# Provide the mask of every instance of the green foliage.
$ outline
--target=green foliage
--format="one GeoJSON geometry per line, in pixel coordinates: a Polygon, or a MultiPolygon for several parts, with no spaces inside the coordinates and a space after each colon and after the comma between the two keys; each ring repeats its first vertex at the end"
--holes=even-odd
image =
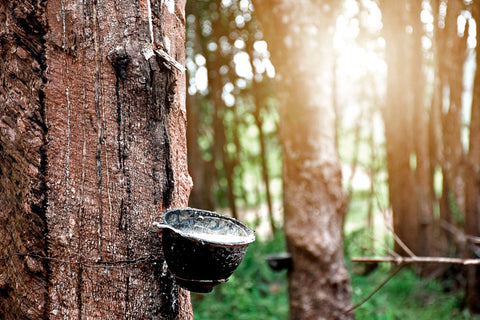
{"type": "Polygon", "coordinates": [[[465,220],[464,216],[461,211],[455,198],[455,196],[451,191],[448,195],[448,201],[450,209],[452,212],[453,217],[457,223],[461,226],[464,226],[465,222],[465,220]]]}
{"type": "MultiPolygon", "coordinates": [[[[262,175],[261,159],[265,156],[269,177],[271,195],[274,201],[281,201],[281,152],[278,125],[277,101],[272,85],[272,75],[267,72],[269,61],[268,49],[261,49],[263,41],[250,0],[213,2],[201,0],[187,2],[187,63],[189,71],[188,91],[194,97],[200,111],[198,142],[204,160],[215,163],[215,183],[204,192],[213,192],[217,200],[217,208],[228,207],[227,192],[231,188],[238,208],[247,208],[265,204],[267,196],[262,175]],[[201,73],[206,70],[208,81],[219,80],[217,88],[201,86],[201,73]],[[232,166],[233,183],[229,186],[224,167],[227,163],[232,166]],[[265,140],[266,152],[262,155],[260,142],[261,132],[265,140]],[[241,71],[238,67],[251,68],[251,75],[241,71]],[[213,99],[215,92],[221,92],[221,101],[213,99]],[[236,62],[247,55],[249,64],[236,62]],[[227,157],[225,162],[220,155],[223,151],[227,157]]],[[[386,153],[382,112],[385,87],[385,68],[377,68],[381,64],[359,63],[374,60],[382,63],[384,47],[379,45],[377,29],[369,37],[355,40],[369,42],[371,52],[363,58],[355,54],[355,64],[342,64],[353,54],[348,50],[338,52],[336,69],[337,93],[352,92],[348,95],[337,94],[337,146],[343,169],[352,169],[358,175],[350,177],[348,170],[344,170],[344,185],[350,196],[350,205],[345,227],[345,248],[347,257],[368,255],[371,248],[379,255],[386,254],[393,245],[392,236],[386,231],[385,224],[390,219],[386,153]]],[[[288,319],[288,300],[286,274],[271,271],[264,260],[266,254],[285,250],[284,239],[278,234],[272,241],[258,241],[251,245],[244,261],[228,282],[216,288],[208,295],[193,295],[195,319],[288,319]]],[[[365,304],[356,310],[356,319],[470,319],[461,309],[459,293],[445,293],[441,283],[418,278],[407,268],[398,274],[365,304]]],[[[354,274],[363,266],[358,264],[347,264],[352,273],[353,299],[356,303],[370,293],[391,272],[386,263],[366,277],[354,274]]],[[[448,200],[456,222],[462,226],[465,221],[452,193],[448,200]]],[[[442,192],[442,170],[436,167],[434,179],[435,196],[440,199],[442,192]]],[[[435,218],[439,218],[439,203],[434,202],[435,218]]],[[[362,23],[360,16],[354,17],[347,14],[346,18],[362,23]]],[[[411,156],[411,169],[417,168],[416,158],[411,156]]]]}
{"type": "MultiPolygon", "coordinates": [[[[461,303],[462,299],[459,293],[451,292],[444,292],[441,282],[418,278],[412,269],[406,268],[396,275],[378,292],[368,301],[356,310],[356,318],[361,319],[376,319],[380,320],[399,319],[434,319],[438,320],[445,319],[478,319],[469,316],[467,312],[463,312],[461,303]]],[[[388,275],[391,271],[386,263],[380,267],[374,272],[366,276],[353,276],[352,283],[354,294],[354,303],[357,303],[375,289],[388,275]]]]}
{"type": "MultiPolygon", "coordinates": [[[[286,272],[277,273],[270,270],[265,260],[265,255],[285,251],[285,241],[281,233],[277,233],[274,239],[265,241],[258,240],[250,246],[243,262],[228,282],[215,288],[213,292],[208,294],[191,294],[194,307],[194,316],[195,320],[238,319],[242,320],[271,319],[288,319],[288,297],[286,272]]],[[[406,268],[392,278],[386,285],[364,304],[355,310],[356,319],[385,320],[398,319],[435,320],[480,320],[470,315],[462,309],[462,295],[457,292],[446,292],[441,282],[419,278],[412,269],[406,268]]],[[[390,274],[391,270],[388,264],[383,264],[367,276],[352,274],[353,303],[357,303],[367,296],[390,274]]],[[[346,247],[356,247],[351,242],[353,238],[365,236],[360,233],[353,233],[351,237],[347,237],[346,247]]],[[[348,263],[349,269],[356,266],[348,263]]]]}
{"type": "MultiPolygon", "coordinates": [[[[234,195],[236,207],[248,207],[257,206],[267,201],[267,195],[263,172],[262,159],[265,159],[266,169],[270,180],[279,180],[281,175],[281,153],[278,135],[278,115],[276,109],[277,102],[272,85],[272,69],[267,48],[254,13],[251,1],[213,1],[200,0],[187,2],[187,24],[186,63],[188,70],[188,91],[192,98],[191,108],[195,108],[198,115],[196,119],[198,130],[197,142],[204,161],[213,161],[215,167],[212,185],[208,186],[208,192],[214,192],[217,207],[233,207],[228,198],[230,191],[234,195]],[[265,148],[263,153],[260,140],[262,140],[265,148]]],[[[270,198],[281,198],[281,190],[277,187],[270,189],[270,198]]],[[[192,176],[194,181],[198,177],[192,176]]]]}
{"type": "MultiPolygon", "coordinates": [[[[413,268],[405,268],[398,273],[368,301],[355,310],[356,319],[388,320],[393,319],[415,319],[419,320],[438,319],[480,319],[469,316],[467,311],[463,311],[463,297],[461,292],[446,292],[447,283],[418,277],[413,268]]],[[[371,229],[366,228],[366,201],[370,195],[358,191],[353,193],[346,220],[345,235],[344,241],[347,266],[350,271],[354,305],[366,297],[389,276],[392,271],[390,264],[380,264],[376,270],[366,275],[357,274],[364,272],[364,264],[349,262],[350,257],[367,256],[373,254],[365,248],[372,248],[377,255],[389,255],[387,250],[393,246],[393,240],[391,234],[386,231],[382,221],[371,229]]],[[[386,190],[376,196],[384,198],[387,194],[386,190]]],[[[380,208],[374,207],[377,212],[380,208]]]]}

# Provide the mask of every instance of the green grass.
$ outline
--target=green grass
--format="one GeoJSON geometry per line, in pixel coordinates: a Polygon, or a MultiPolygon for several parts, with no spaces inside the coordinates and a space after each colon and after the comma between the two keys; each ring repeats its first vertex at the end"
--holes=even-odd
{"type": "MultiPolygon", "coordinates": [[[[429,319],[444,320],[465,319],[477,319],[479,318],[470,317],[467,312],[462,310],[462,297],[460,293],[456,292],[444,292],[442,284],[437,281],[431,281],[417,277],[411,268],[405,268],[393,277],[387,284],[362,306],[356,309],[356,319],[386,320],[395,319],[429,319]]],[[[376,271],[366,276],[362,276],[354,275],[352,279],[353,295],[355,304],[371,293],[390,274],[391,270],[388,264],[383,264],[376,271]]]]}
{"type": "MultiPolygon", "coordinates": [[[[191,294],[194,308],[194,319],[199,320],[236,319],[242,320],[253,319],[269,320],[288,319],[288,298],[286,272],[274,272],[270,270],[265,260],[266,254],[285,251],[285,243],[283,237],[279,232],[273,240],[265,241],[258,240],[250,246],[244,260],[228,282],[216,287],[212,293],[206,294],[191,294]]],[[[430,281],[417,277],[412,269],[404,268],[367,302],[355,310],[356,319],[388,320],[392,319],[441,320],[480,319],[480,317],[470,317],[466,311],[462,310],[462,297],[460,292],[445,292],[442,283],[435,281],[430,281]]],[[[359,302],[377,287],[390,274],[391,270],[389,264],[383,264],[368,276],[352,275],[353,303],[359,302]]],[[[347,263],[350,270],[357,266],[347,263]]],[[[347,238],[347,249],[351,239],[347,238]]]]}

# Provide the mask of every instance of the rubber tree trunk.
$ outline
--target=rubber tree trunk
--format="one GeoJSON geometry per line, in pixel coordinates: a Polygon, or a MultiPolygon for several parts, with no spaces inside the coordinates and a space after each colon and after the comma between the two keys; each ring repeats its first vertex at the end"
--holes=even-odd
{"type": "Polygon", "coordinates": [[[269,221],[272,234],[276,233],[276,228],[273,209],[272,198],[270,184],[270,178],[269,169],[267,161],[267,148],[265,138],[265,134],[263,130],[263,122],[261,112],[261,100],[258,96],[258,85],[255,79],[253,84],[254,90],[255,111],[254,112],[255,124],[257,128],[258,132],[258,139],[260,146],[260,156],[262,176],[264,182],[265,188],[265,195],[267,203],[269,221]]]}
{"type": "Polygon", "coordinates": [[[462,141],[462,95],[464,90],[463,81],[464,67],[467,49],[466,36],[462,38],[458,36],[457,25],[457,18],[465,8],[464,2],[460,0],[448,1],[445,22],[445,27],[443,35],[446,39],[444,40],[445,58],[441,61],[444,74],[444,82],[448,87],[448,93],[449,101],[447,109],[442,116],[443,150],[443,170],[444,178],[448,180],[451,201],[453,199],[458,211],[465,212],[465,200],[463,176],[463,161],[464,153],[462,141]]]}
{"type": "MultiPolygon", "coordinates": [[[[208,81],[211,92],[211,102],[214,108],[213,116],[214,139],[215,143],[214,148],[215,158],[220,160],[223,168],[224,176],[227,183],[226,194],[228,201],[231,214],[234,218],[238,218],[238,211],[236,199],[234,175],[235,164],[229,156],[227,149],[228,144],[225,124],[224,119],[227,111],[225,103],[222,98],[224,82],[220,70],[222,66],[222,56],[219,52],[214,56],[207,56],[208,81]]],[[[222,18],[221,1],[215,0],[211,7],[219,9],[219,14],[213,21],[213,30],[214,42],[220,47],[220,39],[225,32],[226,27],[222,18]]],[[[206,52],[209,50],[202,50],[206,52]]]]}
{"type": "MultiPolygon", "coordinates": [[[[446,57],[445,42],[448,40],[442,35],[446,30],[438,28],[439,23],[444,17],[439,11],[440,0],[434,0],[432,3],[432,13],[435,27],[432,46],[433,52],[433,89],[428,118],[428,151],[430,162],[430,191],[435,203],[439,206],[440,214],[440,220],[438,217],[434,219],[432,232],[436,241],[431,246],[430,255],[445,255],[448,251],[450,234],[445,230],[440,228],[440,221],[443,216],[451,217],[451,213],[443,195],[440,196],[436,194],[433,177],[435,176],[436,172],[441,170],[442,164],[443,145],[442,136],[442,117],[444,77],[445,70],[442,62],[446,57]]],[[[443,268],[443,266],[434,266],[435,269],[443,268]]]]}
{"type": "MultiPolygon", "coordinates": [[[[213,110],[209,111],[202,110],[202,104],[206,104],[210,106],[210,100],[199,93],[192,95],[187,94],[186,102],[187,106],[187,117],[188,121],[187,132],[187,143],[189,167],[190,172],[193,182],[193,187],[191,192],[189,205],[193,207],[200,208],[213,211],[216,207],[217,203],[214,191],[218,184],[218,174],[215,166],[216,162],[215,146],[211,145],[207,151],[212,157],[206,161],[203,157],[202,152],[198,139],[202,134],[202,125],[209,128],[208,119],[212,118],[213,110]]],[[[186,15],[195,15],[196,17],[193,23],[187,26],[187,40],[192,42],[196,52],[201,52],[206,58],[208,52],[207,48],[208,38],[201,31],[202,19],[199,17],[201,12],[207,12],[203,8],[201,3],[194,1],[188,1],[186,7],[186,15]]],[[[213,106],[207,107],[208,110],[213,109],[213,106]]]]}
{"type": "MultiPolygon", "coordinates": [[[[394,231],[405,244],[415,253],[419,253],[417,207],[415,199],[414,178],[410,160],[414,152],[412,135],[410,134],[412,127],[412,111],[413,97],[409,84],[411,80],[409,65],[412,54],[412,39],[405,29],[410,22],[410,18],[406,3],[402,1],[385,1],[380,2],[384,26],[383,31],[386,42],[385,56],[388,67],[386,103],[382,111],[385,127],[389,197],[393,213],[393,223],[394,231]]],[[[402,254],[406,254],[397,243],[394,250],[402,254]]]]}
{"type": "MultiPolygon", "coordinates": [[[[459,37],[457,29],[457,17],[466,7],[461,0],[448,1],[446,13],[437,17],[438,21],[444,20],[444,28],[438,27],[435,32],[435,39],[438,49],[436,62],[439,76],[439,99],[437,109],[435,113],[439,114],[440,142],[442,146],[440,155],[443,180],[442,193],[440,201],[440,225],[450,224],[458,226],[458,217],[465,212],[466,206],[464,178],[465,172],[464,153],[462,141],[462,109],[463,73],[467,47],[466,37],[459,37]],[[448,101],[447,105],[442,107],[442,101],[448,101]]],[[[448,231],[441,236],[445,241],[443,254],[452,254],[452,248],[460,255],[464,255],[464,248],[460,246],[455,247],[455,235],[448,231]]]]}
{"type": "MultiPolygon", "coordinates": [[[[471,236],[480,237],[480,68],[477,67],[475,74],[470,129],[470,142],[468,158],[467,157],[468,165],[465,179],[466,187],[466,214],[465,233],[471,236]]],[[[467,269],[467,305],[472,313],[480,314],[480,267],[476,266],[469,266],[467,269]]],[[[479,258],[478,247],[471,243],[468,244],[467,253],[469,257],[479,258]]],[[[480,6],[474,6],[473,11],[473,15],[476,20],[480,19],[480,6]]],[[[477,44],[480,40],[480,24],[476,24],[477,34],[477,44]]],[[[480,67],[480,55],[477,48],[476,63],[480,67]]]]}
{"type": "Polygon", "coordinates": [[[0,2],[0,78],[3,85],[0,92],[0,230],[0,314],[7,319],[192,319],[192,312],[188,292],[178,288],[163,266],[160,238],[152,224],[167,207],[186,206],[191,185],[187,170],[185,134],[186,123],[184,75],[175,69],[168,69],[162,60],[144,50],[160,47],[182,64],[184,60],[184,1],[114,1],[25,0],[0,2]]]}
{"type": "MultiPolygon", "coordinates": [[[[269,168],[267,156],[267,145],[265,133],[263,127],[264,120],[262,114],[265,107],[266,100],[262,91],[258,80],[253,76],[251,92],[255,106],[255,108],[253,113],[255,122],[258,132],[258,140],[260,147],[260,157],[262,178],[265,186],[265,197],[266,197],[270,227],[274,235],[277,228],[276,228],[273,210],[269,168]]],[[[253,63],[255,57],[255,51],[253,46],[254,42],[252,38],[249,38],[246,45],[252,71],[255,67],[253,63]]]]}
{"type": "Polygon", "coordinates": [[[334,62],[333,45],[333,34],[339,2],[325,1],[276,1],[258,0],[253,3],[262,26],[276,72],[279,105],[281,142],[283,147],[283,169],[285,221],[284,225],[288,248],[292,255],[293,267],[289,273],[290,319],[350,319],[354,316],[345,312],[350,304],[349,277],[344,265],[342,238],[343,220],[346,199],[341,186],[341,170],[335,145],[335,115],[332,103],[332,66],[334,62]]]}
{"type": "MultiPolygon", "coordinates": [[[[410,17],[412,29],[412,43],[411,80],[410,84],[413,97],[413,105],[412,128],[415,137],[413,141],[416,162],[415,171],[415,181],[416,207],[418,226],[418,254],[425,256],[432,255],[434,250],[432,241],[434,217],[433,214],[433,197],[431,193],[431,186],[433,179],[429,154],[428,117],[428,110],[425,105],[425,77],[423,72],[417,72],[422,69],[423,63],[422,35],[424,35],[423,24],[420,18],[423,4],[419,1],[413,1],[411,6],[410,17]]],[[[426,273],[429,266],[420,266],[426,273]]]]}

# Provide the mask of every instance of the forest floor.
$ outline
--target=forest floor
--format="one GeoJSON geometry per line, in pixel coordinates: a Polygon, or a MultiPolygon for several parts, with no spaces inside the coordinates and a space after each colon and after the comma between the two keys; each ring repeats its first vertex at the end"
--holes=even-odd
{"type": "MultiPolygon", "coordinates": [[[[216,287],[210,294],[192,294],[195,320],[215,320],[225,319],[248,320],[279,320],[288,319],[288,296],[286,271],[274,272],[270,270],[265,260],[267,254],[284,251],[286,246],[282,235],[280,231],[273,239],[261,239],[250,245],[244,260],[237,270],[226,283],[216,287]]],[[[364,304],[355,310],[356,319],[382,320],[405,319],[428,320],[480,320],[480,316],[471,316],[463,307],[463,293],[454,287],[452,279],[435,280],[418,277],[413,269],[405,268],[393,277],[389,282],[364,304]]],[[[390,265],[384,263],[367,275],[357,274],[358,268],[347,261],[351,276],[353,303],[357,303],[370,294],[392,271],[390,265]]]]}
{"type": "MultiPolygon", "coordinates": [[[[240,219],[256,229],[257,241],[250,245],[244,260],[228,282],[217,287],[209,294],[191,294],[194,307],[194,319],[199,320],[231,319],[246,320],[254,319],[275,320],[288,319],[288,296],[286,271],[274,272],[266,264],[265,255],[285,251],[285,241],[282,231],[277,232],[272,238],[267,206],[265,205],[240,211],[240,219]]],[[[414,268],[404,268],[366,302],[355,310],[356,319],[388,320],[392,319],[441,320],[480,320],[480,316],[471,316],[463,307],[463,291],[459,289],[455,279],[432,279],[418,277],[414,268]]],[[[378,209],[378,202],[375,207],[371,227],[367,222],[367,201],[361,197],[355,197],[350,205],[346,219],[344,245],[347,264],[351,277],[353,305],[360,302],[378,287],[392,273],[392,266],[386,263],[378,265],[375,269],[365,272],[365,266],[350,262],[352,256],[371,255],[373,250],[377,255],[386,254],[393,243],[392,237],[387,227],[391,220],[390,211],[378,209]]],[[[280,229],[283,214],[281,204],[277,202],[274,206],[274,216],[280,229]]],[[[220,213],[228,214],[228,210],[219,210],[220,213]]]]}

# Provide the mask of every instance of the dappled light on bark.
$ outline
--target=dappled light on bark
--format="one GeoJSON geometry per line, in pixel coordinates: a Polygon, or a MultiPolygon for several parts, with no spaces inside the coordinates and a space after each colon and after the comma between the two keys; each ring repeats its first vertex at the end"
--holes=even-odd
{"type": "MultiPolygon", "coordinates": [[[[256,182],[246,179],[250,170],[241,160],[253,154],[262,159],[256,165],[272,164],[263,149],[260,109],[267,99],[256,100],[271,76],[276,81],[274,106],[278,105],[280,137],[283,155],[283,189],[284,229],[295,266],[290,273],[292,318],[304,311],[311,315],[317,306],[313,301],[330,296],[309,288],[317,286],[306,275],[317,272],[319,280],[329,273],[328,268],[308,268],[309,264],[335,265],[335,261],[342,261],[341,246],[345,211],[350,203],[345,229],[348,234],[360,233],[369,239],[365,250],[376,248],[376,236],[385,237],[384,224],[394,232],[387,237],[398,255],[427,257],[475,256],[475,245],[461,240],[478,234],[475,209],[476,189],[475,149],[476,113],[469,101],[471,95],[475,38],[474,3],[458,1],[319,1],[253,1],[255,12],[248,1],[225,1],[214,2],[216,13],[210,18],[195,14],[202,50],[190,59],[195,79],[190,82],[192,92],[198,97],[214,97],[222,107],[215,134],[225,132],[218,146],[202,149],[204,157],[215,149],[219,186],[234,188],[229,195],[230,211],[242,214],[242,205],[256,182]],[[237,125],[252,115],[259,132],[258,153],[251,153],[250,144],[237,143],[242,132],[237,125]],[[208,81],[202,86],[202,74],[205,64],[202,58],[212,59],[207,66],[208,81]],[[274,66],[274,71],[266,72],[269,64],[258,58],[261,51],[274,66]],[[220,159],[223,149],[236,167],[220,159]],[[367,202],[366,212],[356,212],[361,201],[367,202]],[[257,16],[261,24],[261,34],[255,29],[257,16]],[[227,171],[234,175],[231,182],[223,176],[227,171]],[[239,207],[231,207],[232,196],[239,207]],[[309,292],[304,297],[295,290],[309,292]],[[242,61],[246,51],[250,60],[242,61]],[[268,51],[260,49],[265,41],[268,51]],[[211,69],[215,59],[221,62],[211,69]],[[207,93],[208,86],[217,88],[207,93]],[[295,273],[302,269],[302,278],[295,273]]],[[[460,268],[426,263],[415,268],[420,275],[439,274],[454,274],[459,278],[465,277],[460,268]]],[[[268,168],[262,167],[266,196],[263,200],[271,212],[268,168]]],[[[339,282],[348,282],[346,273],[339,272],[339,282]]],[[[348,288],[342,298],[348,302],[348,288]]],[[[226,205],[225,196],[217,198],[226,205]]],[[[270,220],[272,230],[276,221],[270,220]]]]}
{"type": "Polygon", "coordinates": [[[338,4],[327,3],[320,5],[303,2],[299,4],[293,1],[273,5],[267,1],[254,1],[255,7],[262,25],[276,71],[280,121],[280,134],[283,151],[283,185],[285,220],[284,228],[288,249],[292,255],[293,266],[289,274],[290,315],[292,319],[347,319],[352,316],[345,313],[350,301],[349,277],[343,263],[342,232],[345,198],[341,185],[341,173],[335,143],[335,116],[332,100],[332,67],[334,62],[333,41],[333,32],[338,11],[338,4]]]}

